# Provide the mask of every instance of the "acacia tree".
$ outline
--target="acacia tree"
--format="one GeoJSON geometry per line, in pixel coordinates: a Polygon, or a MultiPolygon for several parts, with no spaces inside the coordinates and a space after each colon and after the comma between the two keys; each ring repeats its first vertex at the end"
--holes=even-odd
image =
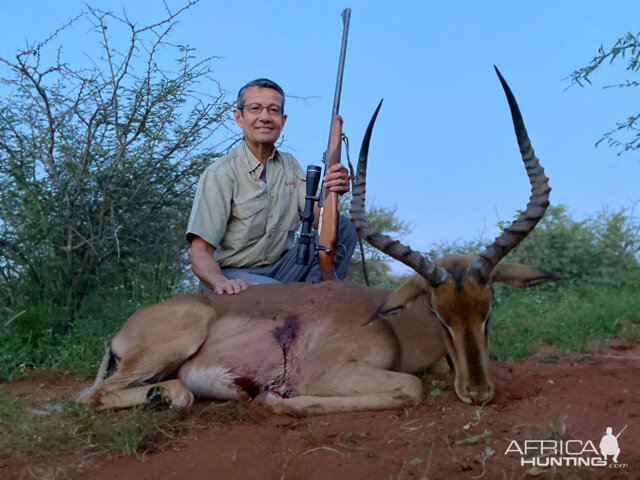
{"type": "Polygon", "coordinates": [[[64,323],[67,328],[87,292],[138,265],[162,262],[169,269],[182,270],[186,245],[183,237],[196,178],[215,156],[214,133],[225,126],[230,107],[217,83],[210,77],[210,59],[197,60],[189,47],[170,44],[168,38],[180,15],[197,2],[190,2],[174,13],[168,10],[164,20],[140,28],[125,15],[89,8],[44,41],[17,52],[14,59],[0,57],[8,72],[0,78],[5,94],[0,100],[0,308],[10,315],[44,298],[67,319],[64,323]],[[92,38],[96,39],[102,54],[87,67],[74,67],[62,61],[62,50],[51,52],[62,33],[88,20],[92,38]]]}
{"type": "MultiPolygon", "coordinates": [[[[572,83],[582,86],[592,83],[591,78],[595,72],[602,68],[604,64],[622,60],[626,61],[626,69],[632,76],[640,70],[640,34],[627,33],[626,35],[618,39],[612,47],[607,50],[601,45],[597,54],[588,65],[572,72],[570,78],[572,83]]],[[[619,149],[618,155],[631,150],[636,150],[640,148],[640,112],[631,115],[624,121],[618,122],[614,128],[606,133],[596,142],[596,147],[605,140],[608,145],[619,149]]],[[[632,77],[616,84],[604,86],[604,88],[631,88],[640,86],[640,82],[632,77]]]]}

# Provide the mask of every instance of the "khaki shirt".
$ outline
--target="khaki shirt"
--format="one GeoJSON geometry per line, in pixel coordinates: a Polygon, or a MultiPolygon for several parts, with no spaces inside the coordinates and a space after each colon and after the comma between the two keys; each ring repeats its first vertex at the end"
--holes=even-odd
{"type": "Polygon", "coordinates": [[[242,268],[257,267],[271,264],[278,260],[284,252],[293,246],[296,231],[300,225],[299,214],[304,208],[306,189],[305,174],[296,160],[292,155],[274,150],[274,154],[267,160],[266,183],[259,178],[264,167],[251,152],[243,141],[239,146],[205,169],[199,180],[187,230],[187,238],[190,242],[195,234],[215,247],[214,257],[222,268],[242,268]]]}

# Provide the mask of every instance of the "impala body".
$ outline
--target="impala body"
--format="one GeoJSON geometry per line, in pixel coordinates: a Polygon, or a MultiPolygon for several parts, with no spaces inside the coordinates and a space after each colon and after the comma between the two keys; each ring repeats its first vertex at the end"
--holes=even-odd
{"type": "Polygon", "coordinates": [[[353,222],[360,235],[375,247],[413,268],[417,273],[396,291],[386,291],[334,281],[312,284],[260,285],[234,296],[183,295],[135,312],[110,343],[93,386],[79,397],[82,403],[97,408],[126,407],[157,400],[185,408],[191,405],[195,396],[226,400],[253,398],[275,411],[308,414],[403,407],[422,401],[422,382],[412,374],[438,364],[448,353],[455,367],[455,389],[459,398],[466,403],[485,403],[493,398],[494,388],[489,376],[488,328],[493,300],[493,282],[499,282],[516,287],[527,287],[562,278],[531,267],[498,262],[536,226],[547,206],[550,189],[547,179],[534,154],[513,95],[498,72],[508,99],[521,152],[533,191],[525,212],[476,258],[462,255],[448,256],[434,262],[374,229],[364,215],[364,194],[368,148],[377,110],[366,132],[360,155],[351,211],[353,222]]]}

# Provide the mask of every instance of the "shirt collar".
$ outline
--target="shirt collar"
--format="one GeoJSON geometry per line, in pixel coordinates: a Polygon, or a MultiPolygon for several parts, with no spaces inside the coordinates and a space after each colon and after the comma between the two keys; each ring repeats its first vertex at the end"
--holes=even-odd
{"type": "MultiPolygon", "coordinates": [[[[247,169],[248,173],[254,172],[262,163],[255,157],[246,144],[246,140],[242,140],[240,147],[244,152],[247,163],[247,169]]],[[[267,162],[277,160],[281,157],[280,156],[278,151],[274,145],[274,149],[271,156],[268,158],[267,162]]]]}

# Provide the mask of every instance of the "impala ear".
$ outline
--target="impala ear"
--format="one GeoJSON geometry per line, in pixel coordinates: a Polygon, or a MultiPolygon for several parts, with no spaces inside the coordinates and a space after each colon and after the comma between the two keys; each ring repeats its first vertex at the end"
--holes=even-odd
{"type": "Polygon", "coordinates": [[[363,325],[367,325],[378,318],[386,318],[400,313],[409,309],[417,297],[426,293],[431,287],[424,277],[420,275],[414,275],[404,284],[389,295],[389,296],[363,325]]]}
{"type": "Polygon", "coordinates": [[[524,288],[537,286],[548,282],[567,279],[568,277],[562,276],[532,267],[519,264],[501,263],[496,266],[492,275],[492,281],[502,283],[517,288],[524,288]]]}

